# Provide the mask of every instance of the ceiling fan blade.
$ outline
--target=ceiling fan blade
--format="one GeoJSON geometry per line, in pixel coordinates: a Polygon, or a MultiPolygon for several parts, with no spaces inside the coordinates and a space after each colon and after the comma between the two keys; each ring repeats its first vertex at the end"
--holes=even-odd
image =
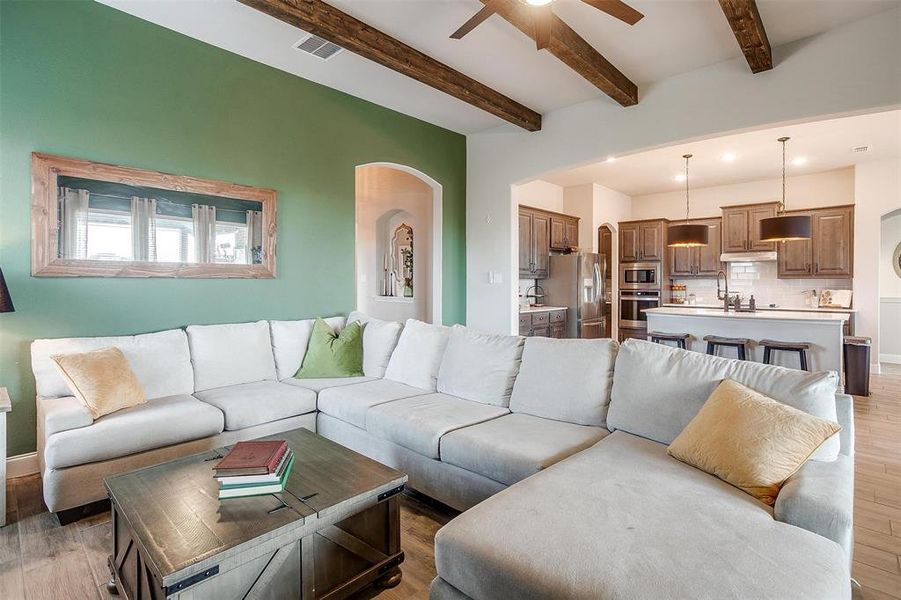
{"type": "Polygon", "coordinates": [[[497,8],[506,0],[491,0],[484,5],[476,14],[467,21],[449,37],[453,39],[460,39],[471,31],[489,17],[496,12],[497,8]]]}
{"type": "Polygon", "coordinates": [[[533,14],[533,23],[536,45],[538,50],[542,50],[548,46],[550,42],[553,14],[550,3],[548,5],[531,7],[533,14]]]}
{"type": "Polygon", "coordinates": [[[643,18],[644,15],[620,0],[582,0],[583,2],[628,24],[633,25],[643,18]]]}

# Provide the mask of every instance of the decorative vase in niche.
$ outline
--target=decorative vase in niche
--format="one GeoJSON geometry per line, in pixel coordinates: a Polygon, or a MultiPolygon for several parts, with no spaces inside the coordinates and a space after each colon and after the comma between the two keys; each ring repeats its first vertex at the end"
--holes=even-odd
{"type": "Polygon", "coordinates": [[[405,279],[404,284],[403,294],[405,298],[413,298],[413,286],[412,279],[405,279]]]}

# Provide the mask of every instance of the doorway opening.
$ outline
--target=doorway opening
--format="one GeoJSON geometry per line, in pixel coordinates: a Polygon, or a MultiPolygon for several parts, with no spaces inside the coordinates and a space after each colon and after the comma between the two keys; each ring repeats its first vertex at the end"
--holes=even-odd
{"type": "Polygon", "coordinates": [[[356,305],[358,310],[378,319],[401,321],[411,318],[440,324],[442,320],[441,298],[442,294],[441,260],[442,252],[442,189],[440,184],[426,174],[407,166],[390,163],[371,163],[356,167],[355,220],[355,257],[356,305]]]}

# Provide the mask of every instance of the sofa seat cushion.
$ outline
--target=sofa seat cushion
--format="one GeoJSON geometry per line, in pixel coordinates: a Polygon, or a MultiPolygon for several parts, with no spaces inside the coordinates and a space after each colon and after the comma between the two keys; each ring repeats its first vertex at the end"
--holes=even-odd
{"type": "Polygon", "coordinates": [[[510,413],[507,408],[465,400],[444,394],[435,393],[380,404],[369,409],[365,421],[367,430],[374,435],[402,446],[429,458],[440,459],[439,445],[442,436],[452,431],[496,418],[510,413]]]}
{"type": "Polygon", "coordinates": [[[511,485],[594,444],[609,433],[605,428],[578,425],[522,414],[515,413],[448,433],[440,441],[441,460],[487,477],[504,484],[511,485]]]}
{"type": "Polygon", "coordinates": [[[44,458],[47,468],[58,469],[115,458],[215,435],[223,432],[224,420],[222,411],[189,395],[177,395],[152,400],[140,405],[128,408],[100,417],[90,425],[58,432],[47,438],[44,458]]]}
{"type": "Polygon", "coordinates": [[[195,393],[197,398],[219,409],[225,414],[225,430],[238,430],[265,423],[316,411],[316,393],[311,390],[275,381],[260,381],[256,382],[222,387],[195,393]]]}
{"type": "Polygon", "coordinates": [[[814,533],[776,521],[770,508],[732,486],[667,456],[665,445],[617,431],[595,445],[499,493],[452,520],[435,535],[435,554],[438,576],[471,598],[660,598],[804,598],[815,599],[850,598],[848,561],[839,545],[814,533]]]}
{"type": "MultiPolygon", "coordinates": [[[[716,357],[630,338],[622,345],[616,359],[607,428],[611,430],[620,430],[669,445],[695,416],[722,380],[731,379],[773,399],[828,421],[837,422],[835,393],[838,381],[836,372],[809,372],[752,362],[716,357]]],[[[836,433],[817,449],[811,458],[815,460],[835,460],[841,447],[840,434],[836,433]]]]}
{"type": "Polygon", "coordinates": [[[292,377],[282,380],[282,383],[311,390],[318,393],[325,389],[362,383],[374,380],[376,378],[363,376],[354,376],[356,377],[314,378],[297,379],[292,377]]]}
{"type": "Polygon", "coordinates": [[[392,401],[431,393],[430,391],[410,386],[397,382],[385,379],[376,379],[371,381],[350,385],[328,387],[319,392],[318,399],[318,409],[323,413],[365,430],[366,415],[371,407],[392,401]]]}

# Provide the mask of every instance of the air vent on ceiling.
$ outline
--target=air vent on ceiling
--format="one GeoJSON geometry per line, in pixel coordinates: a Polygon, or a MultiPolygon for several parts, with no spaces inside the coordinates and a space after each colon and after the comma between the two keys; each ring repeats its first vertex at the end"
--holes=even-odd
{"type": "Polygon", "coordinates": [[[854,153],[865,153],[869,151],[869,146],[865,145],[860,145],[862,146],[856,146],[851,148],[851,152],[854,153]]]}
{"type": "Polygon", "coordinates": [[[295,45],[295,48],[324,60],[327,60],[339,53],[343,49],[339,46],[313,34],[310,34],[295,45]]]}

